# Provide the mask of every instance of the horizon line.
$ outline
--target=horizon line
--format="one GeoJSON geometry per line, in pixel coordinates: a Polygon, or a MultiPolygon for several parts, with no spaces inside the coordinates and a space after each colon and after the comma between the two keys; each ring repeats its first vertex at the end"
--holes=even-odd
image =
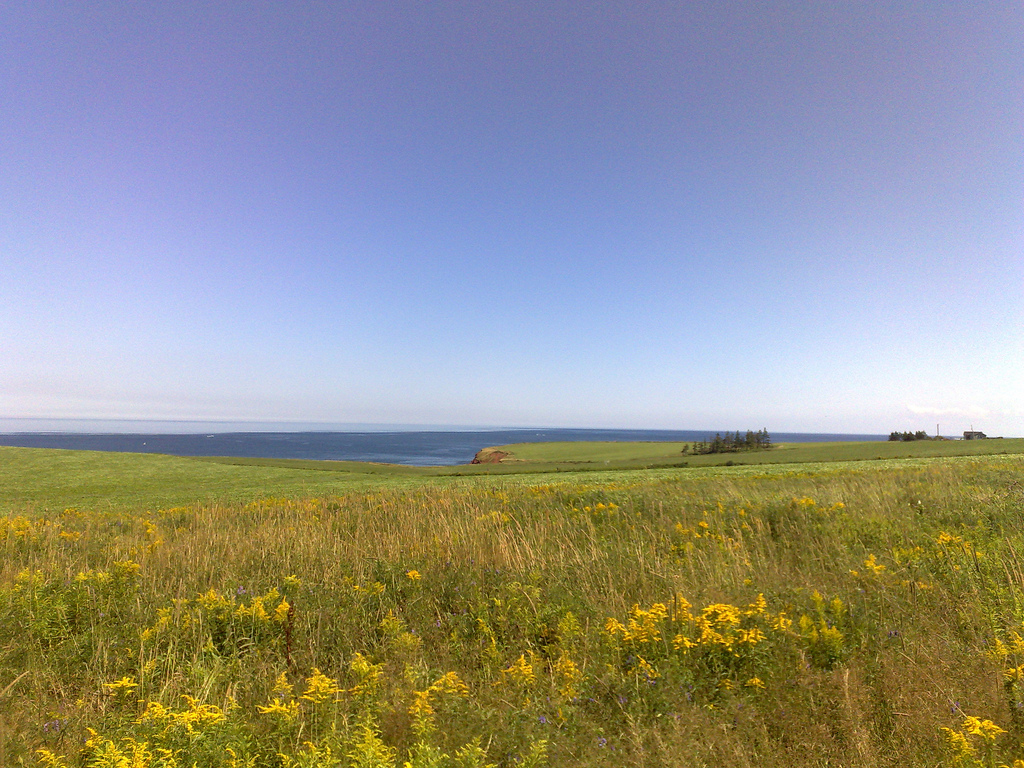
{"type": "MultiPolygon", "coordinates": [[[[147,425],[166,427],[173,425],[193,427],[195,431],[181,433],[144,430],[136,434],[198,434],[204,432],[218,433],[216,427],[233,427],[218,434],[246,432],[365,432],[471,432],[552,430],[634,432],[682,432],[711,434],[737,431],[705,428],[592,426],[428,424],[373,422],[337,422],[272,419],[214,419],[63,417],[0,417],[0,433],[28,433],[49,434],[74,433],[89,434],[89,427],[123,427],[147,425]],[[30,424],[50,424],[50,428],[23,429],[30,424]],[[263,427],[253,431],[239,427],[263,427]],[[67,428],[75,424],[78,428],[67,428]],[[280,427],[275,430],[266,427],[280,427]]],[[[871,436],[884,436],[888,433],[800,430],[777,430],[775,434],[796,434],[871,436]]]]}

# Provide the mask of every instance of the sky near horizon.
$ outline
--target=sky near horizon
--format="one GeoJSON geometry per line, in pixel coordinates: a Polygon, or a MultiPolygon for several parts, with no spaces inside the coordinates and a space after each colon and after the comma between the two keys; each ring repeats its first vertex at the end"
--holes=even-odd
{"type": "Polygon", "coordinates": [[[0,23],[0,418],[196,420],[705,429],[870,433],[910,430],[1024,435],[1024,6],[1019,2],[559,2],[62,2],[6,3],[0,23]]]}

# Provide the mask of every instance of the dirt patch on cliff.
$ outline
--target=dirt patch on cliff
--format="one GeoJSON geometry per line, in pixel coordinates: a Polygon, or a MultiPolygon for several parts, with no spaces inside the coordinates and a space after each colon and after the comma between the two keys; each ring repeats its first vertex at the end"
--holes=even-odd
{"type": "Polygon", "coordinates": [[[477,452],[470,464],[485,464],[500,463],[506,459],[512,457],[511,453],[491,448],[484,448],[477,452]]]}

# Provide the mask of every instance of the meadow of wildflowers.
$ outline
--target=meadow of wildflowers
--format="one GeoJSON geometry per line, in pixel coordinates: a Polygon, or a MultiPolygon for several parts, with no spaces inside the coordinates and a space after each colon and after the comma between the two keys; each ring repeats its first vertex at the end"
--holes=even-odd
{"type": "Polygon", "coordinates": [[[36,501],[0,509],[0,764],[99,768],[405,766],[673,765],[1024,766],[1024,462],[1018,457],[990,457],[907,465],[794,466],[788,471],[700,474],[672,471],[407,482],[324,494],[251,497],[175,507],[85,505],[54,510],[36,501]]]}

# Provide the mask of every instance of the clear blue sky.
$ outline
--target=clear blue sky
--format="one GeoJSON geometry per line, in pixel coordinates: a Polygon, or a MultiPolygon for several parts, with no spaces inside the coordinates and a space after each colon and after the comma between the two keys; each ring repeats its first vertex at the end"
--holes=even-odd
{"type": "Polygon", "coordinates": [[[903,428],[1024,435],[1024,6],[1019,2],[550,2],[62,2],[7,3],[0,12],[0,417],[194,419],[528,426],[571,426],[883,433],[903,428]]]}

